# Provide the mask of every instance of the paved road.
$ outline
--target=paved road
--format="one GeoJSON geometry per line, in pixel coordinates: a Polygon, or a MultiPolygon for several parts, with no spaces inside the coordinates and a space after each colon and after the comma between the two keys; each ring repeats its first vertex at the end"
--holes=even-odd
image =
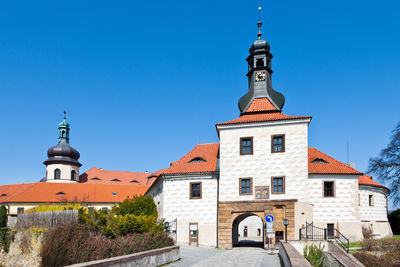
{"type": "Polygon", "coordinates": [[[277,253],[272,255],[262,248],[250,247],[237,247],[231,250],[221,250],[213,248],[201,248],[185,246],[181,246],[180,251],[181,260],[180,260],[168,266],[175,267],[191,266],[196,267],[231,266],[257,267],[268,266],[272,267],[281,265],[280,259],[277,253]]]}

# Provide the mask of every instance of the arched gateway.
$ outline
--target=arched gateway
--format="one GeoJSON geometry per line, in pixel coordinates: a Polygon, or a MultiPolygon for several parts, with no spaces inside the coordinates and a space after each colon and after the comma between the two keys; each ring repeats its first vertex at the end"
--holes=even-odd
{"type": "MultiPolygon", "coordinates": [[[[262,221],[262,240],[265,247],[266,239],[264,231],[265,225],[264,217],[269,214],[275,216],[274,225],[274,233],[279,236],[284,236],[285,228],[283,224],[283,219],[289,219],[290,223],[288,227],[288,234],[287,232],[288,239],[294,239],[295,235],[294,227],[295,223],[295,215],[294,208],[296,199],[290,199],[286,200],[242,201],[220,201],[218,205],[218,247],[223,248],[230,249],[238,244],[238,225],[242,221],[250,216],[258,216],[262,221]]],[[[271,243],[275,244],[275,238],[271,243]]]]}
{"type": "Polygon", "coordinates": [[[235,248],[235,246],[247,246],[264,247],[264,226],[263,219],[258,215],[251,213],[245,213],[239,215],[234,219],[232,227],[232,244],[235,248]]]}

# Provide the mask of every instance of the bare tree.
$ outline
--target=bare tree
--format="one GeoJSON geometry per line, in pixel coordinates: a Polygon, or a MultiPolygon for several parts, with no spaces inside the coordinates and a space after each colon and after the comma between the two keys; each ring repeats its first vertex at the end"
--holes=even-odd
{"type": "Polygon", "coordinates": [[[379,157],[370,158],[368,172],[373,173],[383,182],[388,185],[391,192],[391,197],[395,205],[400,204],[400,138],[400,122],[399,122],[393,132],[391,140],[387,147],[381,151],[379,157]]]}

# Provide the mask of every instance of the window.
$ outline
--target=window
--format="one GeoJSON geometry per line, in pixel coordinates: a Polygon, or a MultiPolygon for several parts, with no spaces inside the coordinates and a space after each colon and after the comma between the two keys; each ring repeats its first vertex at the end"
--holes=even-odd
{"type": "Polygon", "coordinates": [[[140,183],[136,180],[131,180],[130,183],[140,183]]]}
{"type": "Polygon", "coordinates": [[[312,163],[327,163],[327,161],[321,158],[317,158],[313,160],[312,163]]]}
{"type": "Polygon", "coordinates": [[[76,174],[75,170],[72,170],[71,173],[71,180],[75,180],[76,178],[76,174]]]}
{"type": "Polygon", "coordinates": [[[89,213],[94,211],[94,207],[88,207],[88,209],[89,213]]]}
{"type": "Polygon", "coordinates": [[[330,181],[324,181],[324,197],[334,197],[334,182],[330,181]]]}
{"type": "Polygon", "coordinates": [[[369,195],[369,206],[374,206],[373,199],[374,201],[373,196],[373,195],[369,195]]]}
{"type": "Polygon", "coordinates": [[[202,183],[200,182],[191,182],[190,185],[190,199],[201,199],[202,197],[202,183]]]}
{"type": "Polygon", "coordinates": [[[274,153],[285,152],[285,135],[273,135],[271,139],[271,152],[274,153]]]}
{"type": "Polygon", "coordinates": [[[242,155],[246,155],[253,154],[253,137],[243,137],[241,138],[240,139],[240,154],[242,155]]]}
{"type": "Polygon", "coordinates": [[[252,178],[240,178],[239,181],[239,195],[251,195],[252,193],[252,178]]]}
{"type": "Polygon", "coordinates": [[[112,195],[115,196],[117,195],[117,192],[112,192],[112,195]]]}
{"type": "Polygon", "coordinates": [[[261,58],[260,58],[256,60],[256,67],[264,67],[264,60],[261,58]]]}
{"type": "Polygon", "coordinates": [[[102,207],[101,209],[105,211],[108,211],[108,207],[102,207]]]}
{"type": "Polygon", "coordinates": [[[54,179],[60,179],[61,173],[60,169],[55,169],[54,172],[54,179]]]}
{"type": "Polygon", "coordinates": [[[110,181],[117,182],[121,182],[121,180],[120,180],[116,178],[110,181]]]}
{"type": "Polygon", "coordinates": [[[23,214],[24,212],[24,208],[22,207],[18,207],[17,210],[17,214],[23,214]]]}
{"type": "Polygon", "coordinates": [[[272,177],[271,180],[272,193],[275,194],[284,194],[285,192],[285,177],[272,177]]]}
{"type": "Polygon", "coordinates": [[[190,162],[189,160],[189,163],[193,163],[206,162],[206,160],[200,157],[195,157],[197,158],[193,158],[190,162]]]}
{"type": "Polygon", "coordinates": [[[60,192],[56,193],[56,195],[65,195],[65,193],[63,192],[60,192]]]}

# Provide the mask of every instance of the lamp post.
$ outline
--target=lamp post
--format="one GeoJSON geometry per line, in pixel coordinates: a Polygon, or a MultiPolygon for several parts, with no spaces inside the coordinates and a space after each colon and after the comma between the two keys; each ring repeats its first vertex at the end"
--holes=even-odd
{"type": "Polygon", "coordinates": [[[289,224],[289,220],[288,219],[284,219],[283,222],[283,223],[285,226],[285,243],[287,243],[287,228],[289,224]]]}
{"type": "Polygon", "coordinates": [[[164,224],[165,232],[168,233],[169,229],[169,222],[165,222],[164,224]]]}

